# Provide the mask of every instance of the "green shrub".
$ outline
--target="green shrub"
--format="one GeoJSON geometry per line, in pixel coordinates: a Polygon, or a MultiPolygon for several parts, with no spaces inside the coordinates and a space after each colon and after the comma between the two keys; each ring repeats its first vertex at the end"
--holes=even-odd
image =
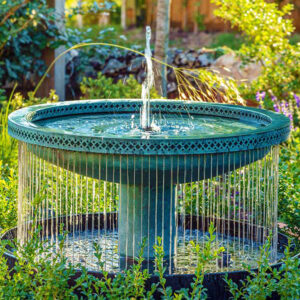
{"type": "Polygon", "coordinates": [[[39,240],[39,231],[36,232],[30,242],[22,246],[18,244],[9,243],[9,246],[14,247],[18,250],[14,253],[18,260],[13,269],[13,273],[9,272],[6,261],[3,255],[5,248],[5,243],[0,249],[1,256],[0,259],[0,283],[0,299],[76,299],[73,293],[73,289],[68,287],[68,281],[70,276],[74,275],[75,271],[74,267],[68,267],[65,259],[62,254],[62,250],[64,239],[59,242],[60,249],[54,256],[50,251],[50,247],[46,243],[39,240]]]}
{"type": "Polygon", "coordinates": [[[17,203],[18,185],[18,181],[17,170],[8,166],[3,164],[0,159],[0,235],[1,232],[13,227],[17,225],[17,203]]]}
{"type": "Polygon", "coordinates": [[[293,45],[298,45],[296,44],[300,43],[300,34],[298,33],[294,34],[293,34],[290,39],[290,43],[293,45]]]}
{"type": "Polygon", "coordinates": [[[65,238],[65,234],[61,234],[59,241],[59,250],[53,255],[50,250],[51,246],[47,245],[47,241],[41,241],[39,238],[39,229],[36,230],[32,238],[25,245],[9,242],[9,246],[18,250],[14,252],[18,259],[12,273],[9,272],[6,260],[3,256],[7,243],[0,244],[0,299],[80,299],[84,298],[91,299],[153,299],[153,294],[157,291],[161,293],[163,299],[206,299],[207,295],[203,283],[205,266],[209,260],[215,260],[223,249],[215,250],[213,246],[215,241],[214,229],[211,223],[209,230],[209,236],[205,245],[204,252],[200,251],[200,247],[193,245],[194,250],[197,254],[198,258],[198,264],[194,281],[191,285],[191,291],[184,289],[175,292],[170,287],[166,287],[166,280],[164,277],[165,267],[163,263],[164,259],[164,253],[161,241],[158,237],[158,242],[155,248],[155,263],[159,279],[158,283],[152,285],[150,291],[147,291],[145,287],[146,280],[150,277],[148,270],[142,270],[143,259],[143,253],[146,243],[146,239],[143,242],[139,256],[136,259],[136,263],[127,270],[117,274],[113,279],[109,276],[108,272],[104,271],[104,264],[102,261],[102,254],[98,245],[94,244],[95,256],[97,257],[100,269],[103,275],[102,279],[98,279],[88,273],[86,267],[81,267],[82,271],[82,275],[76,279],[73,287],[68,287],[68,281],[75,273],[75,266],[69,265],[63,255],[63,250],[65,238]]]}
{"type": "Polygon", "coordinates": [[[0,104],[2,100],[3,102],[5,99],[6,101],[5,90],[0,88],[0,104]]]}
{"type": "Polygon", "coordinates": [[[218,8],[215,12],[216,15],[230,22],[233,27],[241,31],[245,42],[237,52],[245,62],[252,62],[261,63],[262,67],[262,72],[260,76],[249,85],[245,85],[242,89],[243,94],[246,99],[253,98],[258,91],[264,91],[280,100],[284,99],[293,101],[294,93],[300,93],[300,57],[299,44],[295,45],[291,44],[289,38],[294,30],[291,19],[285,17],[291,14],[293,7],[291,4],[286,4],[279,7],[278,3],[261,0],[255,0],[251,1],[245,0],[234,1],[228,0],[213,0],[213,3],[217,4],[218,8]]]}
{"type": "MultiPolygon", "coordinates": [[[[213,250],[213,245],[215,240],[214,229],[211,224],[209,231],[210,235],[202,252],[199,247],[192,245],[198,257],[198,264],[191,290],[183,289],[175,291],[166,286],[166,280],[164,276],[165,268],[163,264],[164,254],[160,238],[155,247],[155,263],[159,282],[153,285],[148,292],[145,287],[146,280],[150,277],[148,270],[142,270],[143,257],[142,257],[146,241],[144,240],[135,264],[125,271],[112,278],[103,268],[102,254],[98,245],[94,245],[95,255],[98,259],[99,266],[103,275],[101,279],[96,278],[88,273],[86,268],[82,267],[82,275],[76,279],[73,287],[69,286],[68,281],[76,272],[75,267],[67,263],[63,255],[63,248],[66,235],[62,233],[59,238],[59,246],[57,252],[53,255],[47,242],[39,240],[39,228],[33,235],[32,239],[24,245],[9,242],[9,246],[13,246],[18,260],[10,274],[4,254],[6,243],[0,244],[0,299],[113,299],[153,299],[154,292],[160,292],[162,299],[207,299],[207,294],[203,282],[205,266],[209,260],[215,260],[223,249],[213,250]]],[[[254,273],[249,269],[250,274],[246,281],[242,282],[241,287],[225,278],[234,299],[265,299],[276,290],[283,299],[299,299],[299,285],[300,281],[299,264],[299,259],[291,256],[290,248],[286,248],[282,266],[277,270],[270,267],[269,259],[270,253],[270,241],[261,249],[258,269],[258,273],[254,273]]]]}
{"type": "Polygon", "coordinates": [[[8,102],[4,101],[1,103],[0,112],[0,134],[1,132],[0,139],[0,161],[6,164],[13,164],[17,159],[17,145],[16,140],[13,139],[9,136],[7,131],[8,127],[8,117],[9,113],[17,107],[17,105],[16,101],[12,101],[13,96],[16,85],[12,92],[8,102]]]}
{"type": "Polygon", "coordinates": [[[0,85],[3,86],[7,83],[18,82],[23,86],[32,87],[35,78],[41,76],[44,72],[46,67],[42,56],[44,49],[49,48],[53,49],[64,43],[65,39],[59,31],[55,23],[56,16],[54,9],[49,8],[45,0],[35,0],[31,1],[25,0],[16,0],[12,1],[0,1],[0,8],[0,85]]]}
{"type": "Polygon", "coordinates": [[[283,222],[287,224],[287,228],[285,228],[286,233],[291,233],[295,235],[299,238],[300,236],[300,129],[299,129],[293,133],[289,143],[281,147],[280,159],[279,166],[279,198],[278,207],[279,219],[283,222]]]}
{"type": "MultiPolygon", "coordinates": [[[[112,78],[105,77],[100,71],[96,79],[84,77],[80,85],[81,90],[84,99],[130,99],[140,98],[142,90],[142,85],[137,82],[131,74],[124,85],[124,81],[120,80],[114,84],[112,78]]],[[[152,99],[160,98],[154,87],[152,89],[150,94],[152,99]]]]}
{"type": "Polygon", "coordinates": [[[3,231],[15,226],[17,222],[17,207],[18,181],[17,170],[18,162],[17,155],[18,157],[17,141],[9,136],[7,130],[8,123],[7,122],[8,114],[14,110],[25,106],[39,103],[56,102],[58,98],[53,91],[51,91],[49,97],[41,99],[32,97],[29,93],[29,98],[26,102],[24,98],[20,93],[14,94],[14,89],[8,102],[3,102],[0,108],[0,185],[0,233],[3,231]]]}
{"type": "Polygon", "coordinates": [[[29,105],[40,104],[50,102],[58,102],[58,96],[56,95],[54,90],[51,90],[49,96],[45,98],[40,98],[34,97],[30,92],[27,99],[20,93],[14,93],[16,86],[16,84],[8,101],[3,101],[0,110],[0,160],[5,164],[16,166],[17,164],[17,141],[9,136],[7,131],[8,127],[8,115],[13,111],[29,105]]]}
{"type": "Polygon", "coordinates": [[[300,266],[300,260],[297,256],[292,258],[289,245],[285,250],[285,256],[279,269],[279,270],[271,268],[269,260],[270,252],[270,241],[261,249],[259,261],[258,262],[258,272],[252,271],[248,266],[248,271],[250,274],[245,281],[241,281],[239,288],[239,286],[226,276],[225,275],[225,280],[229,287],[229,290],[232,295],[232,299],[248,299],[259,300],[272,299],[273,293],[277,292],[281,299],[287,300],[292,299],[299,299],[300,295],[300,274],[299,270],[300,266]]]}

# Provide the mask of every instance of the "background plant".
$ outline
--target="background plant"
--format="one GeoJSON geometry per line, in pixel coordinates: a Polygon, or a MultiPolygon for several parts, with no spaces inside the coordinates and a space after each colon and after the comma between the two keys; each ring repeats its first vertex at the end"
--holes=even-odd
{"type": "Polygon", "coordinates": [[[281,152],[279,166],[279,200],[278,205],[279,219],[288,226],[284,229],[286,233],[292,234],[297,237],[294,241],[299,243],[300,231],[300,131],[298,128],[291,136],[290,143],[285,145],[281,147],[281,152]]]}
{"type": "Polygon", "coordinates": [[[280,99],[293,100],[294,93],[298,93],[300,89],[300,44],[291,44],[289,38],[294,30],[291,19],[285,17],[291,13],[293,6],[290,4],[286,4],[279,7],[279,4],[275,2],[268,2],[264,0],[252,0],[254,1],[241,0],[233,2],[229,0],[212,0],[218,7],[214,14],[230,22],[233,27],[241,31],[243,37],[246,41],[237,52],[245,62],[254,62],[262,64],[262,74],[250,85],[246,85],[241,89],[244,96],[254,98],[256,91],[263,91],[267,92],[269,98],[274,97],[280,99]]]}
{"type": "Polygon", "coordinates": [[[4,164],[0,159],[0,235],[4,231],[16,225],[17,217],[17,192],[18,182],[17,169],[13,168],[6,164],[4,164]]]}
{"type": "MultiPolygon", "coordinates": [[[[100,71],[96,79],[84,77],[80,86],[82,94],[84,99],[116,99],[140,98],[142,87],[139,83],[133,76],[129,76],[126,81],[118,80],[114,85],[112,78],[105,77],[100,71]]],[[[152,99],[156,99],[161,97],[153,87],[150,93],[152,99]]]]}
{"type": "MultiPolygon", "coordinates": [[[[68,264],[63,254],[63,250],[66,234],[61,231],[55,253],[52,252],[48,241],[41,241],[38,228],[34,233],[31,239],[25,245],[21,245],[16,242],[1,242],[0,249],[0,299],[80,299],[84,298],[91,299],[153,299],[156,292],[156,298],[160,295],[161,299],[207,299],[207,294],[203,282],[205,272],[205,265],[210,261],[218,258],[223,249],[215,249],[214,244],[215,237],[213,225],[211,223],[208,238],[202,252],[198,246],[193,244],[193,249],[198,255],[197,266],[193,283],[189,289],[182,289],[176,292],[166,285],[164,259],[164,253],[160,238],[155,247],[155,264],[159,281],[153,284],[148,291],[145,284],[150,275],[147,269],[143,271],[143,250],[146,244],[146,239],[142,243],[140,253],[135,262],[129,269],[114,276],[109,275],[104,269],[101,251],[98,245],[94,245],[95,255],[98,259],[99,267],[103,277],[97,278],[88,273],[87,268],[81,266],[82,272],[71,287],[68,282],[76,272],[75,266],[68,264]],[[17,249],[14,253],[18,259],[10,274],[4,254],[7,246],[17,249]]],[[[300,266],[298,258],[292,256],[290,246],[286,248],[282,266],[278,269],[272,269],[269,262],[270,252],[270,241],[261,250],[257,273],[250,270],[248,278],[239,285],[231,280],[225,278],[234,299],[265,299],[276,291],[283,299],[299,299],[300,266]]]]}
{"type": "Polygon", "coordinates": [[[58,98],[54,91],[51,91],[48,98],[35,98],[29,92],[29,97],[25,102],[25,98],[19,93],[14,93],[14,89],[9,100],[1,102],[0,111],[0,234],[4,231],[17,225],[17,206],[18,184],[18,173],[17,175],[18,160],[17,141],[9,136],[7,131],[8,123],[8,117],[9,113],[16,109],[29,105],[40,103],[52,102],[56,102],[58,98]]]}
{"type": "Polygon", "coordinates": [[[225,276],[225,280],[228,285],[230,293],[232,294],[232,299],[244,299],[263,300],[273,298],[275,291],[280,297],[280,299],[299,299],[300,295],[300,274],[299,269],[300,265],[300,261],[298,257],[292,257],[289,245],[285,250],[285,256],[282,264],[279,269],[271,267],[269,262],[271,241],[270,240],[261,248],[260,257],[258,261],[258,271],[252,271],[249,266],[248,269],[249,275],[246,280],[240,282],[240,284],[235,283],[232,279],[228,279],[228,276],[225,276]]]}
{"type": "Polygon", "coordinates": [[[24,89],[31,89],[37,77],[41,76],[45,70],[45,65],[43,57],[43,51],[47,48],[55,49],[65,42],[65,38],[58,28],[55,23],[57,17],[54,10],[47,6],[46,0],[35,0],[31,1],[25,0],[15,0],[11,1],[2,1],[0,4],[0,30],[1,34],[0,39],[0,84],[3,88],[5,86],[9,88],[13,82],[19,82],[24,89]]]}

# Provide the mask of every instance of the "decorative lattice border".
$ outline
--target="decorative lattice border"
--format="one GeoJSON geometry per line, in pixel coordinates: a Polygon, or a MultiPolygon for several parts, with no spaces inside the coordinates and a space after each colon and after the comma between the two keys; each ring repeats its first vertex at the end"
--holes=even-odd
{"type": "Polygon", "coordinates": [[[72,134],[57,130],[53,131],[48,128],[38,126],[34,121],[50,118],[75,114],[98,113],[118,113],[139,112],[142,104],[140,100],[127,100],[104,100],[74,101],[52,104],[33,106],[16,111],[9,116],[8,129],[10,135],[15,138],[24,142],[52,148],[85,152],[117,154],[156,155],[190,154],[217,153],[257,149],[279,144],[288,138],[290,125],[289,119],[282,115],[259,109],[231,105],[206,103],[187,101],[153,100],[151,106],[153,112],[162,112],[187,114],[198,114],[254,121],[262,125],[257,129],[245,134],[227,134],[204,138],[193,138],[171,139],[159,138],[151,139],[129,138],[107,138],[72,134]]]}

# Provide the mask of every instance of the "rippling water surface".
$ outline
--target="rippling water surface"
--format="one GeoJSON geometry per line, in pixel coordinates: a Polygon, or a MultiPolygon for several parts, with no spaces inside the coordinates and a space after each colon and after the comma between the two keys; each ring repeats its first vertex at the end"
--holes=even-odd
{"type": "Polygon", "coordinates": [[[245,133],[257,129],[260,125],[256,123],[246,122],[240,120],[218,117],[214,117],[201,115],[173,114],[156,114],[152,115],[152,120],[151,124],[152,130],[148,131],[143,130],[140,125],[140,114],[98,114],[78,115],[66,116],[36,121],[37,125],[51,129],[64,131],[66,133],[70,133],[82,135],[108,137],[147,138],[183,138],[208,137],[220,134],[245,133]]]}

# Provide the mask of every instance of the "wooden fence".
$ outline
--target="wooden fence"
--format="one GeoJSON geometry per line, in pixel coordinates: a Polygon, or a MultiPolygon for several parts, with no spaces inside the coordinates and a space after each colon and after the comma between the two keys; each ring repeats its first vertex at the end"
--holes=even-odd
{"type": "MultiPolygon", "coordinates": [[[[211,0],[171,0],[171,28],[175,29],[191,31],[197,31],[199,28],[199,24],[201,24],[201,16],[203,16],[203,23],[207,31],[226,31],[230,29],[230,25],[225,23],[221,19],[216,17],[213,12],[215,10],[216,6],[209,1],[211,0]]],[[[156,10],[156,1],[150,0],[146,0],[146,24],[149,25],[154,26],[155,22],[156,10]]],[[[293,18],[295,27],[297,32],[300,32],[300,0],[293,0],[295,8],[291,17],[293,18]]],[[[288,0],[283,1],[288,3],[288,0]]]]}

